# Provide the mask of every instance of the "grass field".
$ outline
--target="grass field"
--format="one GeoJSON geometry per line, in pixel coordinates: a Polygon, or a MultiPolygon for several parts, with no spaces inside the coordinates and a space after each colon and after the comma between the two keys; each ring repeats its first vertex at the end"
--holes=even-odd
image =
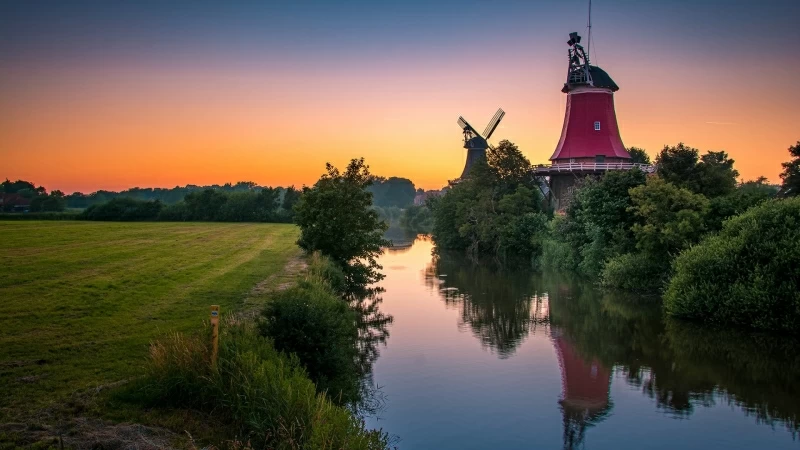
{"type": "Polygon", "coordinates": [[[66,399],[72,394],[135,376],[143,366],[151,339],[170,332],[199,330],[207,318],[209,304],[220,304],[223,312],[240,310],[258,282],[276,283],[285,265],[301,253],[295,244],[298,233],[296,226],[280,224],[35,222],[0,222],[0,370],[0,421],[8,421],[66,399]]]}

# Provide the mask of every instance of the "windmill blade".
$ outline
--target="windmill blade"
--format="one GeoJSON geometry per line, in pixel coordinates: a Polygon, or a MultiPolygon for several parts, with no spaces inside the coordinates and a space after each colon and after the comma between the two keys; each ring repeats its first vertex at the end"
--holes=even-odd
{"type": "Polygon", "coordinates": [[[491,136],[497,127],[504,116],[505,112],[500,107],[496,113],[490,121],[485,130],[483,136],[488,140],[491,136]]]}
{"type": "Polygon", "coordinates": [[[461,116],[460,116],[457,122],[460,127],[465,131],[468,131],[477,136],[480,134],[461,116]]]}

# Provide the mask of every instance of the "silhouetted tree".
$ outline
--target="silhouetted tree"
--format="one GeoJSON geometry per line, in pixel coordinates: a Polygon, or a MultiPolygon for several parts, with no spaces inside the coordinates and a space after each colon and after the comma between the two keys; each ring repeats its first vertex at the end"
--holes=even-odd
{"type": "Polygon", "coordinates": [[[351,160],[345,171],[341,172],[331,164],[326,164],[326,173],[310,188],[304,188],[303,194],[295,207],[295,222],[300,226],[301,234],[297,245],[309,252],[319,251],[343,269],[349,285],[353,288],[383,279],[383,275],[377,271],[382,268],[375,259],[380,255],[382,247],[391,244],[382,237],[387,226],[372,208],[372,195],[367,189],[374,180],[363,158],[351,160]]]}
{"type": "Polygon", "coordinates": [[[788,150],[792,158],[789,162],[782,163],[783,171],[780,176],[783,181],[782,188],[782,194],[788,196],[797,196],[800,192],[800,140],[794,146],[790,146],[788,150]]]}

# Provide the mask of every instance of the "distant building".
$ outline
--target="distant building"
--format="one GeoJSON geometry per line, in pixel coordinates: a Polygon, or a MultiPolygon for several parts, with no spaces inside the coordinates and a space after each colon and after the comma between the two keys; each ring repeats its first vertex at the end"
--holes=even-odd
{"type": "Polygon", "coordinates": [[[421,206],[425,205],[427,200],[430,198],[438,197],[443,194],[443,190],[430,190],[426,191],[417,193],[414,199],[414,206],[421,206]]]}
{"type": "Polygon", "coordinates": [[[10,194],[4,193],[0,195],[0,211],[5,212],[28,212],[30,209],[31,200],[15,193],[10,194]]]}

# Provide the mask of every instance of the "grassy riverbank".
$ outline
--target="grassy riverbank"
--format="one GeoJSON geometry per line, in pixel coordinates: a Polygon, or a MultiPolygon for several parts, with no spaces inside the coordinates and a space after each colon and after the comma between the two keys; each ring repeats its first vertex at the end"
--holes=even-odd
{"type": "Polygon", "coordinates": [[[291,225],[264,224],[174,223],[0,222],[0,261],[4,269],[0,272],[0,314],[5,319],[0,337],[0,422],[20,420],[44,408],[64,402],[73,394],[125,379],[140,373],[152,340],[173,331],[191,332],[199,329],[206,318],[209,304],[219,304],[226,313],[247,308],[246,300],[282,281],[277,277],[290,260],[301,255],[296,245],[298,229],[291,225]]]}

